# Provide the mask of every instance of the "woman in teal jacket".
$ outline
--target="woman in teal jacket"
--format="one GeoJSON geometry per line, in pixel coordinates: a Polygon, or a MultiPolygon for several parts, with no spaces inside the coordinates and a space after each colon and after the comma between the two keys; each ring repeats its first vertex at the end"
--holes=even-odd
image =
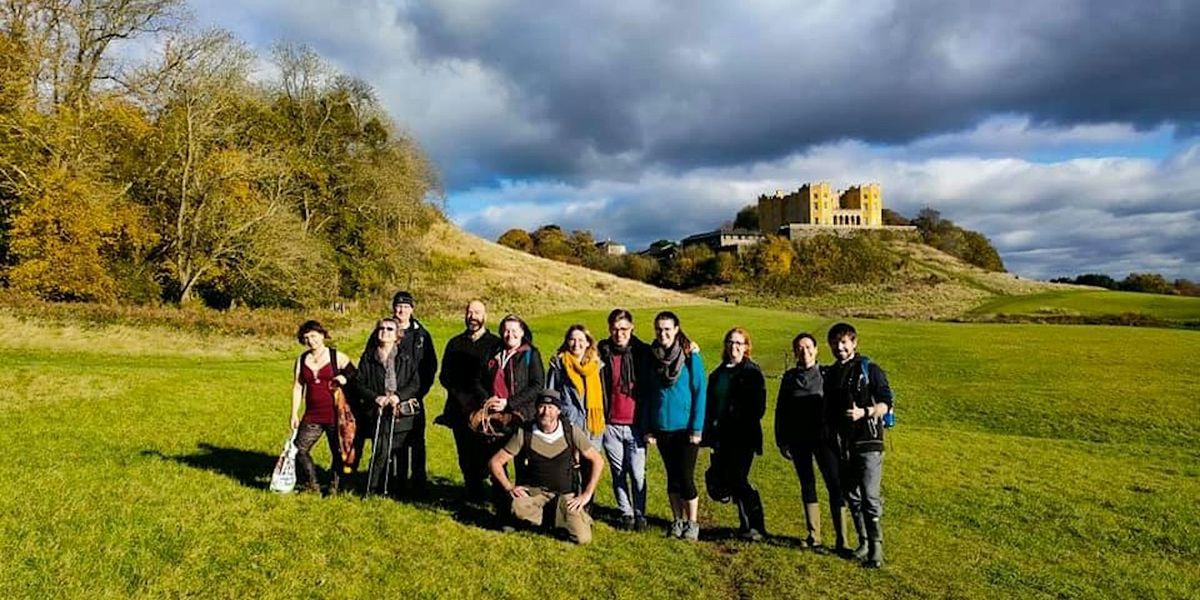
{"type": "Polygon", "coordinates": [[[673,312],[665,311],[656,315],[654,322],[656,338],[651,347],[650,364],[653,372],[646,385],[647,401],[642,404],[647,444],[658,445],[667,475],[667,487],[674,518],[667,536],[695,541],[699,537],[698,512],[698,493],[695,484],[695,467],[704,426],[706,397],[706,372],[699,350],[681,330],[679,318],[673,312]]]}

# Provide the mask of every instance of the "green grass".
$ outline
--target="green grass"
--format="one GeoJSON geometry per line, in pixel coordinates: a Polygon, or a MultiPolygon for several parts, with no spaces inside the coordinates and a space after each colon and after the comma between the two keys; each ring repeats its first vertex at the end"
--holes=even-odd
{"type": "Polygon", "coordinates": [[[1102,290],[1089,291],[1070,291],[1052,292],[1022,296],[999,297],[983,304],[971,312],[975,315],[1074,316],[1091,317],[1137,314],[1165,321],[1200,321],[1200,298],[1102,290]]]}
{"type": "MultiPolygon", "coordinates": [[[[791,547],[803,530],[797,480],[769,442],[751,477],[763,493],[773,544],[712,540],[691,544],[662,539],[660,531],[627,534],[598,523],[593,545],[578,548],[532,533],[504,535],[480,525],[481,516],[442,502],[415,504],[351,497],[276,496],[261,489],[286,434],[290,368],[298,348],[283,339],[224,338],[158,330],[98,327],[78,333],[25,322],[1,343],[0,410],[7,433],[0,444],[0,597],[435,597],[889,597],[1187,598],[1200,586],[1200,514],[1192,507],[1200,496],[1200,438],[1193,423],[1200,375],[1192,363],[1200,353],[1200,333],[1182,330],[1075,326],[857,321],[862,350],[887,369],[898,397],[899,426],[889,434],[884,481],[887,569],[871,573],[841,559],[791,547]]],[[[779,311],[729,307],[679,308],[685,330],[701,344],[709,369],[716,363],[721,333],[735,324],[750,329],[756,357],[770,376],[783,370],[788,340],[802,328],[822,334],[831,321],[779,311]]],[[[544,315],[530,320],[544,355],[556,348],[567,325],[580,321],[602,332],[604,311],[544,315]]],[[[449,431],[430,427],[430,474],[449,491],[459,480],[449,431]]],[[[733,507],[701,499],[702,519],[709,534],[737,525],[733,507]]],[[[668,515],[660,458],[650,452],[651,516],[668,515]]],[[[362,332],[333,331],[353,356],[362,345],[362,332]]],[[[458,324],[431,322],[439,349],[458,324]]],[[[639,333],[648,338],[652,310],[637,311],[639,333]]],[[[445,396],[435,387],[430,409],[437,412],[445,396]]],[[[611,507],[611,492],[602,484],[598,503],[611,507]]],[[[327,450],[317,449],[318,464],[328,464],[327,450]]],[[[778,379],[769,378],[772,410],[778,379]]]]}

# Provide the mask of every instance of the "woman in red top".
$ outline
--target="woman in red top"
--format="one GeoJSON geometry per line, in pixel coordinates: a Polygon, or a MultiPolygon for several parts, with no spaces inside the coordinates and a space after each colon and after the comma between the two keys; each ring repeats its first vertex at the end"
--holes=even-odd
{"type": "Polygon", "coordinates": [[[327,437],[332,457],[332,473],[329,489],[331,495],[337,493],[342,465],[337,423],[337,409],[334,402],[333,386],[345,386],[347,381],[345,371],[354,368],[348,357],[325,345],[328,334],[321,324],[313,319],[301,324],[297,334],[297,340],[308,348],[297,360],[295,366],[291,416],[290,421],[292,428],[298,429],[295,442],[297,449],[296,459],[299,470],[308,478],[301,490],[319,493],[316,471],[310,450],[323,433],[327,437]],[[305,409],[302,417],[298,414],[303,399],[305,409]]]}

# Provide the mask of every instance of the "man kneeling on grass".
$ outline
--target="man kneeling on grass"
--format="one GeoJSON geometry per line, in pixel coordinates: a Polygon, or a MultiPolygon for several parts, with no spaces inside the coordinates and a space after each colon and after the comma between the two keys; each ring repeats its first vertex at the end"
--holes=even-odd
{"type": "Polygon", "coordinates": [[[592,519],[584,508],[592,498],[603,468],[603,459],[589,441],[586,433],[560,420],[561,398],[556,390],[542,390],[536,402],[536,424],[517,430],[504,447],[491,458],[489,465],[492,475],[512,497],[511,514],[519,521],[540,527],[549,522],[554,529],[565,529],[569,540],[579,544],[590,543],[592,519]],[[580,457],[590,462],[590,476],[580,492],[575,493],[580,457]],[[518,485],[513,485],[507,478],[504,466],[515,457],[518,485]]]}

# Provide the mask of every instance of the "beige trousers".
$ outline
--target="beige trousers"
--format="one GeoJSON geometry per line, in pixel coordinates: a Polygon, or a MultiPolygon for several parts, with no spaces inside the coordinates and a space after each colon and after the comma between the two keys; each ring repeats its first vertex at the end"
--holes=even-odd
{"type": "Polygon", "coordinates": [[[591,540],[591,531],[592,519],[585,509],[570,510],[566,504],[573,498],[575,494],[559,494],[540,488],[527,488],[528,496],[512,500],[512,514],[516,518],[536,526],[542,526],[549,506],[553,502],[554,521],[553,527],[566,530],[571,541],[580,544],[588,544],[591,540]]]}

